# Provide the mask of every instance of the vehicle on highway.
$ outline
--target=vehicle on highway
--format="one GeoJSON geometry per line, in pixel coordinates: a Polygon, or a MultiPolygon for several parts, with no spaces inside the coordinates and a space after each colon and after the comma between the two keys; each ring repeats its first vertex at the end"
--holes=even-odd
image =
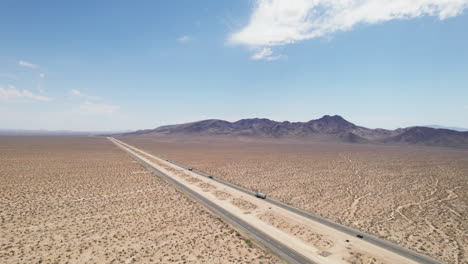
{"type": "Polygon", "coordinates": [[[193,171],[193,168],[189,167],[188,169],[189,171],[193,171]]]}
{"type": "Polygon", "coordinates": [[[255,195],[257,198],[266,199],[266,194],[261,193],[257,192],[255,195]]]}
{"type": "Polygon", "coordinates": [[[357,237],[362,239],[363,237],[364,239],[364,236],[360,234],[356,235],[357,237]]]}
{"type": "Polygon", "coordinates": [[[211,176],[207,176],[211,179],[214,177],[210,175],[211,176]]]}

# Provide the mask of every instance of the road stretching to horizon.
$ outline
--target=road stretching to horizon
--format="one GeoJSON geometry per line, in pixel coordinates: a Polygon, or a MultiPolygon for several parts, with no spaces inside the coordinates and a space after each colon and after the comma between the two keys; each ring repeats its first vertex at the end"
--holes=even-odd
{"type": "MultiPolygon", "coordinates": [[[[198,193],[188,186],[184,184],[167,174],[163,172],[153,164],[137,153],[136,151],[140,152],[171,164],[187,171],[188,167],[158,156],[151,154],[111,137],[107,138],[122,150],[129,154],[133,158],[151,171],[167,180],[179,189],[200,203],[245,234],[263,245],[285,260],[290,263],[328,263],[325,260],[317,262],[309,258],[297,250],[290,247],[287,243],[283,243],[270,234],[263,231],[229,211],[203,196],[198,193]]],[[[277,201],[269,198],[260,201],[286,210],[300,217],[304,217],[310,220],[326,226],[344,234],[349,235],[383,249],[387,251],[395,253],[404,258],[418,263],[431,264],[439,264],[440,262],[429,257],[412,251],[371,235],[366,234],[354,229],[334,222],[330,220],[277,201]],[[357,238],[359,234],[363,238],[357,238]]],[[[206,174],[199,171],[191,170],[191,172],[227,187],[234,189],[250,196],[255,197],[256,193],[252,191],[206,174]]]]}

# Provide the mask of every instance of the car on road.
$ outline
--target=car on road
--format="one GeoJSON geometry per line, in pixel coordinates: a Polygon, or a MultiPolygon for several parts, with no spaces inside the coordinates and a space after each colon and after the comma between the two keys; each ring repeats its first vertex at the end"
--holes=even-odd
{"type": "Polygon", "coordinates": [[[266,194],[261,193],[257,192],[255,195],[257,198],[266,199],[266,194]]]}
{"type": "Polygon", "coordinates": [[[211,176],[207,176],[211,179],[214,177],[210,175],[211,176]]]}
{"type": "Polygon", "coordinates": [[[355,236],[358,236],[356,237],[363,239],[365,237],[363,235],[359,234],[355,236]]]}
{"type": "Polygon", "coordinates": [[[193,171],[193,168],[191,167],[188,168],[189,171],[193,171]]]}

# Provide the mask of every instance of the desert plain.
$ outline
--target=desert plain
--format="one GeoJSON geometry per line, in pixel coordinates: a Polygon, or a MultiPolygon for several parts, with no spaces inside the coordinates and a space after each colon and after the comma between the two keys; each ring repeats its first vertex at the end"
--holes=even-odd
{"type": "Polygon", "coordinates": [[[402,246],[432,257],[444,263],[468,263],[468,151],[464,149],[412,146],[393,146],[389,145],[257,140],[234,140],[202,138],[133,136],[119,138],[123,141],[154,154],[167,158],[247,188],[266,193],[270,197],[305,210],[388,240],[402,246]]]}
{"type": "Polygon", "coordinates": [[[0,263],[279,263],[279,259],[250,241],[203,207],[180,192],[167,182],[151,173],[103,137],[42,136],[38,137],[14,136],[1,136],[0,141],[0,263]]]}

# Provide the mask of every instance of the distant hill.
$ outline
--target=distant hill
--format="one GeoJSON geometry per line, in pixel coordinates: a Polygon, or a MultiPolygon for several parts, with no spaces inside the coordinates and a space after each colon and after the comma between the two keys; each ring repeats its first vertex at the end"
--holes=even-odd
{"type": "Polygon", "coordinates": [[[387,138],[383,140],[385,142],[414,144],[418,144],[436,146],[453,147],[457,147],[468,148],[468,132],[462,132],[446,129],[437,129],[425,127],[412,127],[406,129],[401,133],[397,135],[387,138]]]}
{"type": "Polygon", "coordinates": [[[363,143],[367,142],[384,143],[411,144],[454,147],[468,147],[468,132],[461,132],[444,129],[437,129],[425,127],[416,127],[402,128],[394,130],[378,129],[371,129],[356,125],[337,115],[333,116],[325,115],[322,118],[305,122],[279,122],[263,118],[243,119],[235,122],[231,122],[215,119],[206,120],[176,125],[164,126],[153,129],[142,130],[134,132],[121,134],[122,136],[137,135],[172,135],[195,136],[237,136],[271,138],[285,138],[304,139],[317,138],[352,143],[363,143]]]}
{"type": "Polygon", "coordinates": [[[426,125],[421,127],[424,127],[440,129],[444,129],[453,130],[461,132],[465,132],[468,131],[468,128],[454,127],[449,127],[437,125],[426,125]]]}

